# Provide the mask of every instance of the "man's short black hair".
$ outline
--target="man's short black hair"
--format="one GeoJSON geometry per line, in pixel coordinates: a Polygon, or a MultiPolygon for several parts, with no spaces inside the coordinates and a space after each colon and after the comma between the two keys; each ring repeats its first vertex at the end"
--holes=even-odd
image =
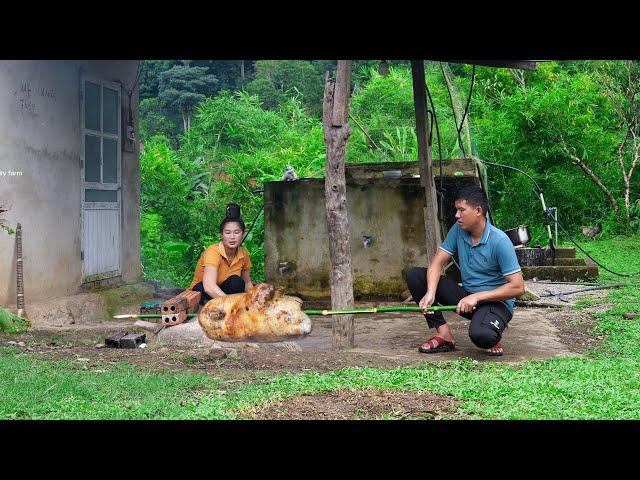
{"type": "Polygon", "coordinates": [[[456,195],[455,200],[463,200],[467,202],[471,207],[481,207],[484,215],[487,213],[489,206],[487,197],[484,191],[479,186],[473,185],[462,188],[456,195]]]}

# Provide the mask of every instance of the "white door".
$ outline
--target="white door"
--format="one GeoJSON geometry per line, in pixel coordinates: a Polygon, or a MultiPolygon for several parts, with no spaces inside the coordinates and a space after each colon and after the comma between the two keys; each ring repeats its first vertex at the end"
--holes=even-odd
{"type": "Polygon", "coordinates": [[[81,165],[82,185],[81,214],[83,283],[119,276],[121,272],[121,164],[120,87],[116,84],[83,77],[81,86],[82,124],[82,156],[81,165]]]}

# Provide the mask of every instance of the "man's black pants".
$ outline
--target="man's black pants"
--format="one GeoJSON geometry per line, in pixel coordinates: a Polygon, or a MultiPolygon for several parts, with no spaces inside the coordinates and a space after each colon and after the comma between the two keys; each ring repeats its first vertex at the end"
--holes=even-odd
{"type": "MultiPolygon", "coordinates": [[[[228,278],[219,286],[222,291],[227,294],[240,293],[245,293],[245,283],[241,276],[233,275],[228,278]]],[[[212,298],[205,291],[203,286],[203,282],[199,282],[190,290],[202,292],[201,293],[200,305],[205,305],[212,298]]]]}
{"type": "MultiPolygon", "coordinates": [[[[477,305],[473,313],[464,313],[460,315],[471,320],[469,327],[469,335],[473,343],[480,348],[488,349],[496,345],[500,340],[503,332],[512,317],[511,311],[501,302],[484,302],[477,305]]],[[[457,305],[461,299],[471,294],[448,278],[441,276],[436,290],[435,303],[443,305],[457,305]]],[[[406,272],[405,279],[414,301],[418,304],[427,292],[426,268],[415,267],[406,272]]],[[[442,311],[424,315],[430,328],[435,328],[446,323],[443,316],[442,311]]]]}

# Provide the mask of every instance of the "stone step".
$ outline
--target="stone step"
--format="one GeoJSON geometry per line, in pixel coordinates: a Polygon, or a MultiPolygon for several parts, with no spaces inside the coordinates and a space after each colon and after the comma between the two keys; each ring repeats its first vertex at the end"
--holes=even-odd
{"type": "MultiPolygon", "coordinates": [[[[555,266],[583,266],[587,265],[584,259],[580,258],[555,258],[555,266]]],[[[546,259],[544,265],[547,266],[553,266],[552,259],[546,259]]]]}
{"type": "Polygon", "coordinates": [[[587,265],[583,266],[528,266],[522,267],[523,275],[525,280],[536,278],[540,280],[565,281],[569,282],[578,281],[595,281],[598,277],[598,267],[595,265],[587,265]]]}

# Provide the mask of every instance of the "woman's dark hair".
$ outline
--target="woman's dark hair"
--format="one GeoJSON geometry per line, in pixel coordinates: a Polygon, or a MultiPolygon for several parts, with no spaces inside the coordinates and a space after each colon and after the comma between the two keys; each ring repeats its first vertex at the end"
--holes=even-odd
{"type": "Polygon", "coordinates": [[[220,225],[220,233],[222,233],[226,224],[232,222],[237,222],[240,226],[244,234],[246,229],[245,225],[240,215],[240,205],[233,203],[231,203],[226,206],[226,215],[220,225]]]}
{"type": "Polygon", "coordinates": [[[235,203],[231,203],[226,205],[226,213],[225,217],[228,218],[239,218],[241,217],[240,210],[240,206],[235,203]]]}
{"type": "Polygon", "coordinates": [[[231,222],[235,222],[239,224],[243,233],[246,229],[246,227],[244,221],[240,218],[228,218],[228,217],[224,219],[223,220],[220,225],[220,233],[222,233],[226,224],[231,222]]]}

